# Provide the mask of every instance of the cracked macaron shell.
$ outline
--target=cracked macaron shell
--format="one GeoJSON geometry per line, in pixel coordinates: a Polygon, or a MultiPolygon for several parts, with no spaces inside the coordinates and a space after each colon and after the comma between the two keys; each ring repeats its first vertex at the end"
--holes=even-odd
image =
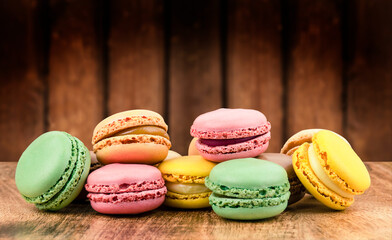
{"type": "Polygon", "coordinates": [[[323,130],[314,135],[312,140],[315,152],[319,161],[325,172],[336,185],[347,192],[353,194],[362,194],[370,185],[370,177],[365,165],[348,143],[336,134],[330,131],[323,130]]]}

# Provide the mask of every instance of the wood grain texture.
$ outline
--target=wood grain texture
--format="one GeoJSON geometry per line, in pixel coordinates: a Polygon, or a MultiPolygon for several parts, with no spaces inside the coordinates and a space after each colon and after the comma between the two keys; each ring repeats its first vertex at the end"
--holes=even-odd
{"type": "Polygon", "coordinates": [[[267,152],[279,152],[283,144],[282,141],[283,135],[282,131],[283,127],[282,123],[283,113],[282,103],[283,95],[282,74],[281,27],[281,5],[279,1],[229,1],[228,6],[227,49],[227,89],[228,107],[235,108],[247,108],[256,109],[264,113],[272,125],[272,138],[267,152]]]}
{"type": "Polygon", "coordinates": [[[354,149],[358,152],[358,155],[367,161],[376,158],[385,161],[392,159],[392,151],[387,150],[392,144],[392,44],[392,28],[387,26],[391,26],[392,22],[392,1],[377,1],[373,2],[363,1],[351,1],[348,7],[349,11],[348,34],[347,32],[349,45],[348,53],[347,114],[347,136],[354,149]]]}
{"type": "Polygon", "coordinates": [[[131,109],[147,109],[156,111],[163,115],[165,103],[164,68],[164,30],[163,1],[147,0],[128,1],[110,1],[110,10],[109,57],[108,110],[109,114],[131,109]]]}
{"type": "Polygon", "coordinates": [[[39,135],[44,131],[45,127],[44,99],[45,99],[45,39],[45,24],[43,24],[44,8],[43,4],[40,2],[24,0],[26,1],[0,1],[0,8],[0,86],[0,131],[3,135],[0,139],[0,150],[5,157],[1,161],[17,161],[25,148],[39,135]]]}
{"type": "Polygon", "coordinates": [[[287,76],[287,117],[287,131],[288,137],[301,130],[311,128],[325,128],[342,134],[342,124],[343,120],[342,107],[342,50],[341,17],[342,6],[341,1],[289,1],[287,8],[288,15],[286,22],[288,23],[287,30],[287,41],[288,47],[286,72],[287,76]]]}
{"type": "Polygon", "coordinates": [[[163,206],[151,212],[137,215],[113,216],[99,214],[92,209],[88,202],[74,203],[59,212],[43,212],[38,210],[31,204],[26,203],[19,194],[15,186],[14,175],[16,163],[8,163],[0,162],[0,222],[0,239],[131,239],[275,239],[340,239],[392,239],[392,230],[391,226],[392,218],[392,180],[392,162],[372,162],[366,163],[372,180],[372,186],[362,195],[356,196],[354,204],[343,211],[335,211],[327,208],[308,195],[303,200],[289,207],[281,214],[273,218],[257,221],[236,221],[228,220],[218,217],[211,209],[197,210],[182,210],[170,209],[163,206]]]}
{"type": "Polygon", "coordinates": [[[188,146],[191,140],[190,129],[194,119],[199,115],[208,111],[214,110],[222,106],[222,92],[220,40],[220,20],[219,1],[177,1],[171,1],[169,8],[170,14],[169,79],[169,131],[173,146],[172,149],[183,155],[187,154],[188,146]]]}
{"type": "Polygon", "coordinates": [[[49,69],[50,69],[48,85],[49,91],[49,130],[60,130],[65,131],[79,138],[91,150],[91,138],[94,127],[103,117],[103,104],[102,56],[101,47],[98,39],[100,38],[99,13],[98,4],[94,1],[60,1],[52,0],[50,3],[52,22],[49,69]]]}

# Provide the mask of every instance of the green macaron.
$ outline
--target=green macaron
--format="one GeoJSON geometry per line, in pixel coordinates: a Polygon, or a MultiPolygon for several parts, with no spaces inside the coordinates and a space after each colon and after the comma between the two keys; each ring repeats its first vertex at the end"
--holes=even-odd
{"type": "Polygon", "coordinates": [[[81,141],[65,132],[56,131],[52,131],[43,134],[33,141],[22,154],[18,162],[15,175],[15,182],[18,190],[27,202],[35,204],[37,208],[44,210],[56,211],[65,207],[75,199],[83,188],[90,168],[90,157],[89,152],[81,141]]]}
{"type": "Polygon", "coordinates": [[[277,215],[284,211],[287,206],[290,194],[289,190],[290,186],[285,169],[275,163],[263,160],[252,158],[244,158],[223,162],[214,167],[205,181],[205,185],[214,192],[209,199],[210,204],[215,213],[222,217],[231,219],[242,220],[254,220],[272,217],[277,215]]]}

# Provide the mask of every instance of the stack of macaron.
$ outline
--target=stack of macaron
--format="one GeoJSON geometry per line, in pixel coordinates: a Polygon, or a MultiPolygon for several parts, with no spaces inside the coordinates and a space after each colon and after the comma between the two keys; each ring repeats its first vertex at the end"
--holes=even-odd
{"type": "Polygon", "coordinates": [[[354,196],[363,193],[370,185],[370,178],[366,167],[351,147],[347,140],[332,131],[320,129],[306,129],[295,134],[287,140],[279,153],[266,153],[271,137],[271,126],[264,114],[259,111],[250,109],[233,109],[223,108],[202,114],[195,119],[190,129],[190,133],[193,138],[188,149],[188,156],[182,156],[171,149],[171,142],[167,132],[168,127],[161,115],[150,110],[133,110],[121,112],[105,118],[95,127],[92,138],[93,152],[90,153],[81,141],[67,133],[58,131],[47,132],[37,138],[23,153],[18,163],[15,176],[17,188],[27,202],[34,203],[38,209],[56,211],[68,205],[77,197],[84,187],[93,210],[105,214],[136,214],[154,210],[163,204],[169,207],[180,209],[195,209],[211,207],[216,214],[224,218],[239,220],[255,220],[276,216],[285,210],[288,205],[296,203],[303,198],[307,191],[326,206],[340,211],[354,203],[354,196]]]}
{"type": "Polygon", "coordinates": [[[89,193],[87,196],[94,210],[101,213],[108,214],[135,214],[150,211],[160,206],[164,201],[167,190],[161,173],[156,167],[151,166],[164,160],[168,155],[171,144],[169,136],[167,132],[168,127],[161,115],[155,112],[147,110],[131,110],[118,113],[108,117],[97,124],[94,130],[92,140],[93,148],[99,162],[105,165],[88,176],[85,188],[89,193]]]}

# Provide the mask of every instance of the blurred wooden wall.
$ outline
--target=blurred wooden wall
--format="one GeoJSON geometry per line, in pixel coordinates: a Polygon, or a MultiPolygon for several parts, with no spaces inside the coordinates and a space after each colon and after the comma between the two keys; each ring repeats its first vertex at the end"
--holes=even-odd
{"type": "Polygon", "coordinates": [[[344,135],[364,161],[392,161],[392,129],[392,1],[386,0],[369,1],[365,0],[306,0],[286,1],[266,0],[194,1],[132,0],[98,1],[22,0],[14,1],[0,0],[0,133],[1,161],[16,161],[30,142],[45,131],[62,130],[77,136],[91,149],[90,140],[94,126],[106,116],[124,110],[140,108],[151,109],[162,114],[168,124],[174,150],[185,155],[190,140],[189,127],[199,114],[222,107],[258,109],[264,113],[272,124],[272,139],[268,152],[278,152],[286,139],[297,131],[308,128],[327,128],[344,135]]]}

